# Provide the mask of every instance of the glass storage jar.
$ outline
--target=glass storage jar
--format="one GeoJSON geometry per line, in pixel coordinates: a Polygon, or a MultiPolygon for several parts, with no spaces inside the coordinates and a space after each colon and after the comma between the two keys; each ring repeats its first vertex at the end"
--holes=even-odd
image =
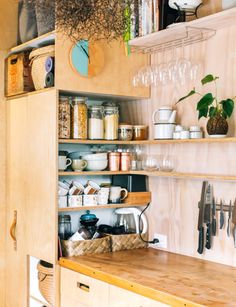
{"type": "Polygon", "coordinates": [[[108,156],[109,162],[109,170],[112,171],[119,171],[120,169],[120,158],[121,156],[119,152],[110,152],[108,156]]]}
{"type": "Polygon", "coordinates": [[[70,98],[66,96],[60,96],[59,99],[59,128],[58,132],[60,140],[61,139],[69,139],[71,136],[71,129],[70,124],[71,120],[70,107],[71,107],[70,102],[70,98]]]}
{"type": "Polygon", "coordinates": [[[71,236],[72,235],[71,230],[71,216],[69,215],[59,215],[59,235],[60,239],[65,240],[69,239],[71,236]]]}
{"type": "Polygon", "coordinates": [[[103,139],[104,137],[104,123],[103,119],[104,107],[102,106],[90,106],[88,110],[88,123],[89,129],[88,131],[89,139],[95,140],[98,139],[103,139]]]}
{"type": "Polygon", "coordinates": [[[117,140],[118,138],[119,117],[119,109],[120,108],[116,107],[109,106],[104,108],[104,120],[105,138],[107,140],[117,140]]]}
{"type": "Polygon", "coordinates": [[[71,122],[72,138],[77,139],[87,139],[87,128],[88,130],[87,123],[87,108],[86,101],[87,99],[83,97],[74,97],[72,102],[71,113],[71,122]]]}
{"type": "Polygon", "coordinates": [[[122,152],[121,155],[121,164],[120,162],[121,168],[120,166],[121,170],[122,171],[129,171],[131,167],[131,156],[130,152],[122,152]]]}

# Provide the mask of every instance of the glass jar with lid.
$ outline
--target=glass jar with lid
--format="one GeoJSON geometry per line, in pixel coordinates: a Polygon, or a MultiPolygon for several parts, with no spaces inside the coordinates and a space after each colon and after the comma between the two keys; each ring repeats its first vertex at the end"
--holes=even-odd
{"type": "Polygon", "coordinates": [[[86,104],[87,98],[83,97],[73,97],[71,111],[71,124],[72,138],[77,139],[87,139],[87,128],[88,130],[87,123],[87,106],[86,104]]]}
{"type": "Polygon", "coordinates": [[[71,136],[71,129],[70,124],[71,120],[70,107],[71,109],[70,102],[70,97],[66,96],[60,96],[59,99],[59,125],[58,130],[59,138],[62,139],[69,139],[71,136]]]}
{"type": "Polygon", "coordinates": [[[69,215],[59,215],[59,235],[60,239],[65,240],[69,239],[72,234],[71,231],[71,216],[69,215]]]}
{"type": "Polygon", "coordinates": [[[119,117],[119,108],[117,107],[112,106],[108,106],[104,108],[104,120],[105,138],[107,140],[117,140],[118,138],[119,117]]]}
{"type": "Polygon", "coordinates": [[[88,131],[89,139],[95,140],[98,139],[104,139],[104,122],[103,118],[104,108],[103,106],[90,106],[88,110],[88,118],[89,122],[88,124],[89,128],[88,131]]]}

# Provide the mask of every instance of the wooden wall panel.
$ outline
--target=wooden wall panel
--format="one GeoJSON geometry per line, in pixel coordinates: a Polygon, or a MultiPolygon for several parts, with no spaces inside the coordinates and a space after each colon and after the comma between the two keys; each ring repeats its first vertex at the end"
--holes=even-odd
{"type": "Polygon", "coordinates": [[[144,57],[141,55],[133,54],[128,57],[125,54],[124,43],[117,41],[109,44],[99,43],[104,52],[105,60],[105,64],[103,70],[96,76],[92,78],[83,78],[71,67],[70,60],[70,51],[74,44],[63,36],[58,35],[58,38],[56,46],[56,56],[57,60],[56,71],[56,84],[57,88],[67,90],[87,92],[112,95],[120,95],[133,97],[149,97],[149,89],[137,89],[132,87],[131,81],[133,76],[137,71],[140,68],[148,63],[149,58],[148,56],[144,57]]]}
{"type": "MultiPolygon", "coordinates": [[[[156,233],[168,235],[168,247],[169,251],[236,266],[236,250],[233,245],[233,238],[228,238],[226,234],[226,228],[219,230],[216,238],[214,238],[213,249],[205,252],[201,257],[197,252],[198,234],[197,230],[198,210],[197,205],[200,198],[202,180],[183,180],[151,177],[149,181],[151,190],[153,194],[153,201],[148,213],[150,226],[150,236],[156,233]]],[[[207,72],[220,76],[218,94],[220,98],[235,96],[236,92],[235,86],[236,82],[236,26],[217,32],[216,36],[207,42],[187,47],[183,50],[178,50],[179,57],[185,57],[195,63],[202,64],[201,73],[197,81],[180,86],[171,86],[152,88],[152,99],[137,103],[132,102],[122,105],[124,120],[129,122],[150,124],[150,138],[153,138],[153,133],[151,116],[154,110],[161,106],[168,105],[174,106],[177,99],[186,94],[196,84],[199,91],[204,89],[200,85],[200,80],[207,72]]],[[[207,144],[188,144],[160,145],[152,145],[147,149],[151,154],[166,155],[172,155],[176,162],[176,171],[189,172],[223,174],[236,174],[236,161],[235,157],[236,143],[220,144],[215,143],[207,144]]],[[[196,106],[197,98],[193,98],[177,105],[178,122],[185,126],[199,124],[205,128],[206,119],[197,120],[196,106]]],[[[227,202],[236,198],[236,183],[212,181],[217,199],[223,198],[227,202]]],[[[233,115],[229,122],[230,128],[229,135],[236,136],[236,108],[233,115]]],[[[168,55],[153,55],[152,61],[156,64],[161,63],[165,59],[171,59],[171,51],[168,55]]],[[[212,90],[212,86],[208,85],[205,90],[212,90]]]]}

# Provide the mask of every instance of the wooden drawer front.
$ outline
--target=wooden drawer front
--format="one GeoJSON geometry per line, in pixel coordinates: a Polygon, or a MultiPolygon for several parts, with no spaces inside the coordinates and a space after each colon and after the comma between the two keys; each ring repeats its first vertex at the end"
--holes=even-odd
{"type": "Polygon", "coordinates": [[[71,302],[69,306],[69,300],[73,300],[78,304],[75,307],[109,307],[109,286],[108,284],[89,277],[67,269],[61,268],[61,307],[74,307],[71,302]]]}
{"type": "Polygon", "coordinates": [[[110,286],[110,303],[109,307],[160,307],[165,307],[169,305],[167,305],[162,303],[145,297],[132,292],[127,290],[122,289],[118,287],[112,286],[110,286]]]}

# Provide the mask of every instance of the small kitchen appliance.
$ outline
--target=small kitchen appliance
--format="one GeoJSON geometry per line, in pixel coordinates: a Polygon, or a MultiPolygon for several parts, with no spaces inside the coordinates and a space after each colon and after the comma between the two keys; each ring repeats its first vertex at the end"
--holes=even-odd
{"type": "Polygon", "coordinates": [[[143,234],[147,232],[148,226],[146,217],[143,213],[142,216],[140,210],[136,208],[120,208],[115,210],[115,212],[117,215],[117,226],[124,226],[125,230],[125,233],[130,234],[130,233],[134,233],[139,234],[140,232],[140,226],[139,224],[140,216],[141,214],[142,234],[143,234]]]}
{"type": "Polygon", "coordinates": [[[172,139],[173,137],[173,133],[175,129],[176,123],[175,125],[176,114],[176,110],[174,110],[170,107],[166,106],[164,106],[155,111],[154,111],[153,115],[154,133],[154,139],[172,139]]]}

